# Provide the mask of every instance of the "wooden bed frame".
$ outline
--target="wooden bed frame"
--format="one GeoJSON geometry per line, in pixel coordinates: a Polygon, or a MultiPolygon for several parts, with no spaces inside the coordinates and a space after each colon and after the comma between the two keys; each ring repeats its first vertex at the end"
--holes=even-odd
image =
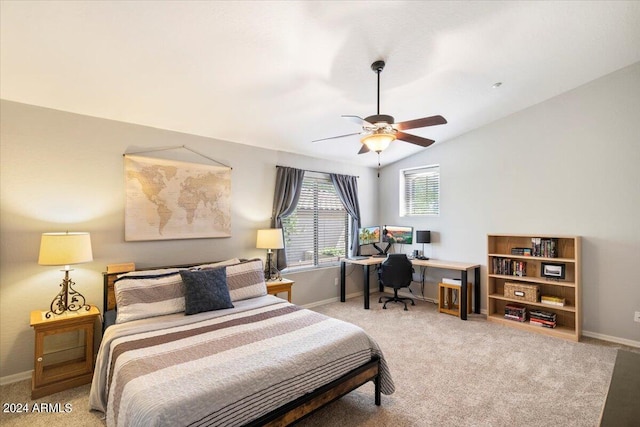
{"type": "MultiPolygon", "coordinates": [[[[375,389],[375,405],[381,406],[381,394],[380,359],[375,355],[370,361],[346,374],[330,383],[320,387],[314,391],[284,405],[247,424],[247,426],[287,426],[308,416],[315,411],[325,406],[370,381],[374,381],[375,389]]],[[[112,272],[103,272],[103,309],[105,313],[116,308],[114,285],[117,276],[127,271],[140,271],[164,268],[186,268],[208,263],[202,262],[196,264],[155,267],[136,270],[133,264],[129,264],[131,268],[126,269],[119,268],[112,272]]]]}

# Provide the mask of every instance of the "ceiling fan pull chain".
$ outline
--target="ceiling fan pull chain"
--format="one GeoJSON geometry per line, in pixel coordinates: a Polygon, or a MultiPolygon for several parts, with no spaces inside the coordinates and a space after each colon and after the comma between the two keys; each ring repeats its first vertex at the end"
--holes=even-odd
{"type": "Polygon", "coordinates": [[[380,175],[380,169],[381,165],[380,160],[380,153],[378,150],[377,154],[378,158],[378,163],[377,176],[379,179],[380,175]]]}

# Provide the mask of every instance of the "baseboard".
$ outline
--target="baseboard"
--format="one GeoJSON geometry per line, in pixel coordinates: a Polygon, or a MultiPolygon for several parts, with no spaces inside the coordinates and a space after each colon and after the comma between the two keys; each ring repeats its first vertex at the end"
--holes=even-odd
{"type": "Polygon", "coordinates": [[[13,383],[29,379],[31,379],[33,371],[31,370],[32,371],[27,371],[23,372],[2,377],[0,377],[0,386],[2,386],[13,383]]]}
{"type": "Polygon", "coordinates": [[[638,348],[640,348],[640,341],[631,340],[612,336],[583,330],[582,335],[587,337],[599,339],[605,341],[611,342],[628,346],[638,348]]]}
{"type": "MultiPolygon", "coordinates": [[[[324,305],[330,303],[337,302],[341,299],[339,297],[335,297],[333,298],[327,299],[303,305],[301,306],[304,308],[312,308],[318,306],[324,305]]],[[[356,297],[362,297],[364,293],[363,291],[362,291],[346,295],[346,299],[348,299],[356,297]]]]}

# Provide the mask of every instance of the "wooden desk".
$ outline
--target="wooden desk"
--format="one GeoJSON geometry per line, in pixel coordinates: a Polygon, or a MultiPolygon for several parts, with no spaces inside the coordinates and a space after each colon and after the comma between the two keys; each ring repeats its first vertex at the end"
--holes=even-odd
{"type": "MultiPolygon", "coordinates": [[[[411,261],[414,266],[453,270],[459,271],[461,280],[460,307],[467,307],[467,294],[468,272],[474,269],[474,313],[480,313],[480,265],[461,262],[431,259],[427,260],[411,259],[411,261]]],[[[370,265],[380,265],[385,259],[380,257],[370,257],[362,259],[343,259],[341,263],[341,278],[340,301],[345,303],[346,297],[346,285],[345,281],[346,271],[346,264],[362,265],[364,269],[364,308],[369,310],[370,276],[370,265]]],[[[467,321],[467,314],[466,310],[460,310],[460,318],[467,321]]],[[[379,288],[380,292],[384,292],[384,287],[379,282],[379,288]]]]}
{"type": "MultiPolygon", "coordinates": [[[[351,264],[362,265],[364,269],[364,308],[369,309],[370,267],[372,265],[379,265],[387,258],[379,257],[368,257],[361,259],[354,259],[346,258],[341,261],[341,270],[340,301],[345,303],[346,299],[346,285],[345,281],[346,271],[346,264],[351,264]]],[[[379,284],[380,290],[383,291],[381,283],[379,284]]]]}

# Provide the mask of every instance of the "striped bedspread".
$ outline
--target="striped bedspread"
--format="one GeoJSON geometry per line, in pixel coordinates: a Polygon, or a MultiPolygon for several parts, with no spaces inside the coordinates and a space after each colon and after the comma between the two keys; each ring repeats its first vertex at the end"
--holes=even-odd
{"type": "Polygon", "coordinates": [[[90,396],[90,407],[106,413],[107,426],[201,426],[210,425],[231,426],[245,424],[339,377],[370,360],[374,354],[381,358],[381,391],[385,394],[393,394],[394,386],[382,353],[376,343],[359,327],[296,306],[270,295],[234,303],[235,308],[186,316],[180,313],[111,326],[105,333],[98,355],[90,396]]]}

